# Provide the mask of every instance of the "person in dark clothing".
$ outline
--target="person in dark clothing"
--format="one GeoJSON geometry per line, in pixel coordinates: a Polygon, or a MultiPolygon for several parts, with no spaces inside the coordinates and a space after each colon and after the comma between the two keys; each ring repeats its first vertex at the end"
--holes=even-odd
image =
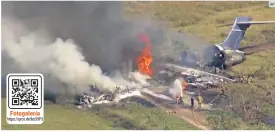
{"type": "Polygon", "coordinates": [[[191,100],[191,107],[193,110],[194,106],[194,97],[192,95],[191,100]]]}
{"type": "Polygon", "coordinates": [[[221,95],[225,95],[225,92],[223,88],[221,91],[222,92],[221,95]]]}

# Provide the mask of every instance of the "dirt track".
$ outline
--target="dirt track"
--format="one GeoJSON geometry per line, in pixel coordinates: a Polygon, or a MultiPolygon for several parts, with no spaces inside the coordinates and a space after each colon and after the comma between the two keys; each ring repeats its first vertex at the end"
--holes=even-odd
{"type": "Polygon", "coordinates": [[[259,51],[267,50],[275,48],[275,43],[272,44],[273,43],[267,44],[254,45],[250,46],[242,47],[239,49],[245,53],[245,55],[250,55],[254,53],[261,52],[259,51]]]}
{"type": "Polygon", "coordinates": [[[175,114],[185,120],[189,123],[203,130],[209,130],[211,129],[207,127],[205,122],[205,118],[204,114],[200,111],[195,111],[193,114],[192,111],[190,108],[190,105],[186,104],[185,105],[185,106],[173,104],[173,102],[157,98],[145,93],[142,93],[143,97],[147,100],[154,104],[154,105],[167,111],[168,113],[175,114]],[[192,116],[194,115],[195,117],[192,116]]]}

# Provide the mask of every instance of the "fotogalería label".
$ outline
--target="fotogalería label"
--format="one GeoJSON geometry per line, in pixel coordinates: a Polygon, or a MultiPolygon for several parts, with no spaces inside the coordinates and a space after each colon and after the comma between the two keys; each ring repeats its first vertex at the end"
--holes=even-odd
{"type": "Polygon", "coordinates": [[[25,74],[19,73],[21,74],[8,74],[6,80],[7,91],[6,95],[7,99],[7,104],[6,102],[7,108],[6,119],[9,124],[42,124],[44,120],[44,79],[42,74],[31,74],[27,73],[25,74]]]}

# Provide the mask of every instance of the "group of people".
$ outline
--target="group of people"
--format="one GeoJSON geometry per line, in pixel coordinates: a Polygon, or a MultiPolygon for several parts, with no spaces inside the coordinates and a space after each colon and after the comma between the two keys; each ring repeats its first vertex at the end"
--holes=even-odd
{"type": "MultiPolygon", "coordinates": [[[[197,98],[198,106],[198,108],[201,108],[203,101],[203,97],[199,94],[197,98]]],[[[194,100],[195,100],[193,95],[192,97],[191,95],[191,108],[194,109],[194,100]]]]}
{"type": "MultiPolygon", "coordinates": [[[[203,101],[203,97],[199,94],[196,99],[198,104],[198,107],[201,108],[203,101]]],[[[182,103],[184,106],[184,101],[182,96],[176,96],[176,103],[178,104],[182,103]]],[[[191,96],[190,100],[191,102],[191,108],[194,109],[195,100],[195,96],[191,96]]]]}
{"type": "Polygon", "coordinates": [[[248,84],[252,83],[253,80],[252,76],[249,75],[247,76],[242,75],[240,79],[240,82],[243,83],[247,83],[248,84]]]}
{"type": "MultiPolygon", "coordinates": [[[[176,98],[176,104],[178,104],[182,103],[184,106],[184,101],[183,96],[184,90],[187,88],[188,84],[184,79],[182,82],[182,87],[180,96],[175,96],[176,98]]],[[[203,99],[200,93],[199,94],[197,97],[198,107],[201,108],[203,101],[203,99]]],[[[191,96],[190,100],[191,102],[191,108],[194,109],[195,97],[196,96],[191,96]]]]}

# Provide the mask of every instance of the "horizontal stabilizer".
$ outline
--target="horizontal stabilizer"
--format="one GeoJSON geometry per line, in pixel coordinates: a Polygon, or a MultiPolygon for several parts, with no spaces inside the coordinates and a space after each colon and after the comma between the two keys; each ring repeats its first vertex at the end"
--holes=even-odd
{"type": "Polygon", "coordinates": [[[239,22],[236,24],[267,24],[274,23],[275,25],[275,21],[250,21],[248,22],[239,22]]]}
{"type": "MultiPolygon", "coordinates": [[[[238,22],[235,24],[239,25],[245,25],[258,24],[275,24],[275,21],[250,21],[246,22],[238,22]]],[[[229,26],[234,25],[234,23],[229,23],[231,24],[226,24],[218,26],[219,27],[229,26]]]]}

